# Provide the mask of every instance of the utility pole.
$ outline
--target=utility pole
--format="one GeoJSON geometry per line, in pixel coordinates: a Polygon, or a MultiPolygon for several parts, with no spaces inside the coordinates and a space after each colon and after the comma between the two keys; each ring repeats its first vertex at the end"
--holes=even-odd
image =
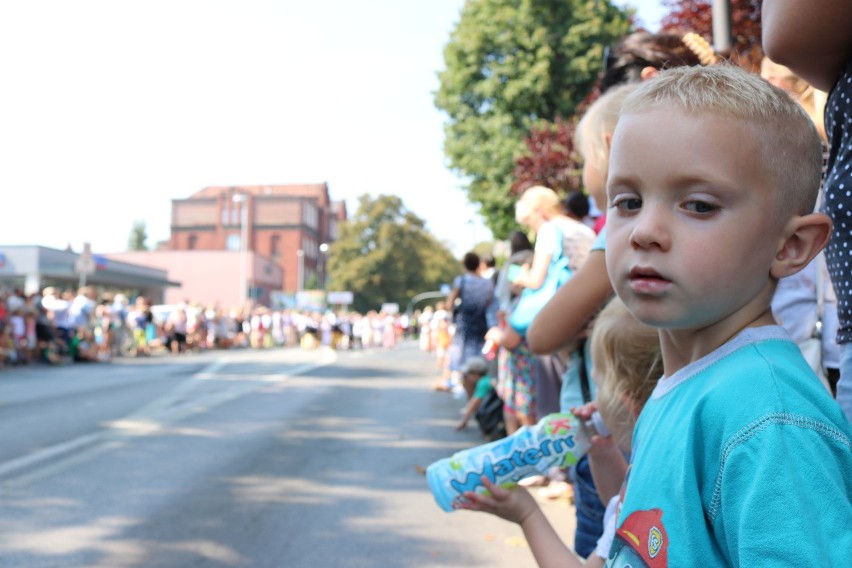
{"type": "Polygon", "coordinates": [[[713,47],[716,52],[729,56],[732,48],[731,17],[731,13],[730,0],[713,0],[712,7],[712,17],[713,47]]]}
{"type": "Polygon", "coordinates": [[[240,208],[241,227],[240,248],[239,291],[240,297],[239,306],[243,307],[246,303],[248,292],[247,294],[248,265],[247,267],[248,251],[248,203],[247,196],[241,193],[237,193],[232,196],[232,200],[234,204],[239,204],[240,208]]]}

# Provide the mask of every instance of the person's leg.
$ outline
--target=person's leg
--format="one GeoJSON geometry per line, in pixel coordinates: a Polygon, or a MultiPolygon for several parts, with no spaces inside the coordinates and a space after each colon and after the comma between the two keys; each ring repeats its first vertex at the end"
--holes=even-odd
{"type": "Polygon", "coordinates": [[[504,404],[504,422],[507,433],[507,435],[510,435],[516,431],[517,431],[520,425],[514,410],[504,404]]]}
{"type": "Polygon", "coordinates": [[[837,394],[836,398],[841,407],[846,415],[847,419],[852,423],[852,343],[839,344],[840,352],[840,377],[837,383],[837,394]]]}
{"type": "Polygon", "coordinates": [[[513,376],[514,396],[513,408],[518,426],[531,425],[537,423],[536,406],[537,396],[535,374],[536,370],[533,361],[533,356],[526,343],[522,343],[512,351],[510,357],[510,368],[513,376]]]}

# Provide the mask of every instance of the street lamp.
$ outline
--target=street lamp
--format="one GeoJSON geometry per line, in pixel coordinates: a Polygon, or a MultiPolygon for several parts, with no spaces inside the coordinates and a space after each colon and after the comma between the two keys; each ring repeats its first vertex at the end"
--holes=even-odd
{"type": "Polygon", "coordinates": [[[296,252],[298,259],[297,287],[297,291],[301,292],[303,288],[304,266],[304,252],[302,249],[298,249],[296,252]]]}
{"type": "Polygon", "coordinates": [[[329,249],[329,245],[327,243],[323,243],[319,245],[319,250],[321,254],[319,270],[320,270],[320,288],[325,291],[326,285],[326,274],[325,269],[326,259],[326,255],[329,249]]]}
{"type": "Polygon", "coordinates": [[[240,259],[239,282],[240,298],[239,305],[244,306],[247,296],[247,274],[248,270],[247,266],[248,254],[247,256],[248,244],[248,220],[247,216],[248,208],[246,195],[242,193],[236,193],[232,195],[232,200],[234,204],[239,204],[241,211],[241,219],[240,226],[241,230],[240,245],[240,259]]]}

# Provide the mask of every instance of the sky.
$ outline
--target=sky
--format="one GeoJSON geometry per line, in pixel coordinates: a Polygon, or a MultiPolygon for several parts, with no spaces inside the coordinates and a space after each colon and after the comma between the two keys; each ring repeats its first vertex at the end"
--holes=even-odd
{"type": "MultiPolygon", "coordinates": [[[[361,195],[400,195],[407,209],[427,221],[427,229],[459,255],[492,236],[462,189],[463,181],[449,169],[442,149],[445,115],[432,104],[446,44],[465,1],[461,0],[82,0],[0,1],[0,74],[4,79],[0,100],[0,244],[26,244],[80,250],[89,242],[94,253],[125,251],[134,221],[145,221],[149,246],[168,238],[172,199],[183,199],[208,186],[328,183],[332,200],[344,200],[351,216],[361,195]]],[[[665,11],[654,0],[627,0],[652,31],[665,11]]]]}

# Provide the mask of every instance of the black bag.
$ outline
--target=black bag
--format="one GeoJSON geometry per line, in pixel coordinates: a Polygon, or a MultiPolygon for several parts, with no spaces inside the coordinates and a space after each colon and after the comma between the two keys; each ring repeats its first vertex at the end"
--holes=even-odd
{"type": "Polygon", "coordinates": [[[475,414],[475,417],[479,425],[483,436],[489,441],[500,439],[506,436],[506,432],[503,412],[504,404],[503,400],[499,397],[495,389],[492,387],[483,399],[475,414]]]}

